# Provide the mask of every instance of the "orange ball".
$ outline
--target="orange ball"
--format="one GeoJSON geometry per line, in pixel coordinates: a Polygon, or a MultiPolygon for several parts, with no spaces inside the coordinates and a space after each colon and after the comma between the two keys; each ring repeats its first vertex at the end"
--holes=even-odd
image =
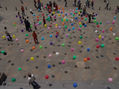
{"type": "Polygon", "coordinates": [[[112,27],[110,27],[110,31],[112,31],[112,27]]]}
{"type": "Polygon", "coordinates": [[[87,58],[84,58],[84,62],[87,62],[88,61],[87,58]]]}
{"type": "Polygon", "coordinates": [[[29,43],[29,40],[26,40],[26,43],[29,43]]]}
{"type": "Polygon", "coordinates": [[[64,22],[62,22],[63,27],[64,26],[64,22]]]}
{"type": "Polygon", "coordinates": [[[33,51],[35,48],[35,46],[33,46],[32,49],[33,51]]]}

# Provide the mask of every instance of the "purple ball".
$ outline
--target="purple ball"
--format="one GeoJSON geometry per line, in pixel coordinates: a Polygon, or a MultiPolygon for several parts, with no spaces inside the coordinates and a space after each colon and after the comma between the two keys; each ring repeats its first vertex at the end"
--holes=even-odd
{"type": "Polygon", "coordinates": [[[22,32],[24,32],[23,28],[21,31],[22,32]]]}
{"type": "Polygon", "coordinates": [[[50,42],[50,45],[53,45],[53,42],[50,42]]]}
{"type": "Polygon", "coordinates": [[[59,26],[59,29],[61,29],[61,26],[59,26]]]}

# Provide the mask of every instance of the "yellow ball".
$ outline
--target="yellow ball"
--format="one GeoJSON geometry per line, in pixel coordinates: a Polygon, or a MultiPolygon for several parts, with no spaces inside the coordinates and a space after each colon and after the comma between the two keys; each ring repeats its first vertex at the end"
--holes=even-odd
{"type": "Polygon", "coordinates": [[[2,38],[5,39],[7,37],[3,35],[2,38]]]}
{"type": "Polygon", "coordinates": [[[43,25],[46,27],[47,27],[47,24],[43,25]]]}
{"type": "Polygon", "coordinates": [[[34,60],[34,57],[31,57],[30,60],[34,60]]]}
{"type": "Polygon", "coordinates": [[[54,25],[57,26],[58,26],[58,24],[54,25]]]}
{"type": "Polygon", "coordinates": [[[66,19],[63,20],[66,21],[66,19]]]}
{"type": "Polygon", "coordinates": [[[58,16],[61,16],[59,13],[58,16]]]}
{"type": "Polygon", "coordinates": [[[80,11],[78,14],[80,15],[80,11]]]}
{"type": "Polygon", "coordinates": [[[11,37],[16,38],[16,36],[14,35],[11,37]]]}
{"type": "Polygon", "coordinates": [[[79,26],[80,25],[83,23],[79,22],[79,26]]]}
{"type": "Polygon", "coordinates": [[[99,36],[98,36],[100,40],[102,36],[100,34],[99,36]]]}
{"type": "Polygon", "coordinates": [[[55,14],[55,12],[51,12],[54,14],[55,14]]]}
{"type": "Polygon", "coordinates": [[[80,41],[78,41],[79,46],[81,44],[83,43],[80,41]]]}

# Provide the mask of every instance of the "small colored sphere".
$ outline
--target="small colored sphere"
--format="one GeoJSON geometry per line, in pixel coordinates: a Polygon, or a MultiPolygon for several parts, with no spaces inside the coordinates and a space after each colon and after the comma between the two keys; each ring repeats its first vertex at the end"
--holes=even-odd
{"type": "Polygon", "coordinates": [[[104,46],[104,44],[101,44],[101,48],[105,47],[104,46]]]}
{"type": "Polygon", "coordinates": [[[76,58],[76,56],[73,56],[74,61],[76,58]]]}
{"type": "Polygon", "coordinates": [[[52,67],[49,63],[48,66],[48,68],[51,68],[52,67]]]}
{"type": "Polygon", "coordinates": [[[75,88],[79,85],[77,83],[73,83],[73,87],[75,88]]]}
{"type": "Polygon", "coordinates": [[[90,50],[90,48],[87,48],[88,53],[90,50]]]}
{"type": "Polygon", "coordinates": [[[47,75],[46,74],[45,79],[49,79],[49,76],[47,75]]]}
{"type": "Polygon", "coordinates": [[[51,35],[48,37],[52,38],[54,36],[51,35]]]}

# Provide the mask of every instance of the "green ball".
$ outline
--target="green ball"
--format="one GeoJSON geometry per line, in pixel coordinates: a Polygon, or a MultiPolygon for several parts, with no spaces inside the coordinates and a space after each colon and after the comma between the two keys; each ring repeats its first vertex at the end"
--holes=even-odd
{"type": "Polygon", "coordinates": [[[102,24],[102,22],[99,23],[102,24]]]}
{"type": "Polygon", "coordinates": [[[73,14],[73,18],[75,15],[76,14],[73,14]]]}
{"type": "Polygon", "coordinates": [[[66,28],[64,29],[67,29],[67,25],[63,26],[66,28]]]}
{"type": "Polygon", "coordinates": [[[97,25],[100,23],[96,22],[96,26],[97,25]]]}
{"type": "Polygon", "coordinates": [[[84,37],[80,36],[80,40],[81,39],[84,37]]]}
{"type": "Polygon", "coordinates": [[[66,45],[64,43],[60,45],[63,47],[66,45]]]}
{"type": "Polygon", "coordinates": [[[38,48],[42,49],[44,47],[40,45],[40,47],[38,48]]]}
{"type": "Polygon", "coordinates": [[[78,13],[78,11],[75,11],[75,13],[78,13]]]}
{"type": "Polygon", "coordinates": [[[17,80],[14,78],[12,78],[11,81],[14,82],[17,80]]]}
{"type": "Polygon", "coordinates": [[[23,69],[19,67],[18,70],[19,71],[21,71],[23,69]]]}
{"type": "Polygon", "coordinates": [[[115,40],[119,40],[119,37],[115,37],[115,40]]]}
{"type": "Polygon", "coordinates": [[[101,44],[101,48],[105,47],[104,46],[104,44],[101,44]]]}
{"type": "Polygon", "coordinates": [[[74,61],[76,58],[76,56],[73,56],[74,61]]]}
{"type": "Polygon", "coordinates": [[[87,18],[85,18],[85,21],[87,21],[87,18]]]}
{"type": "Polygon", "coordinates": [[[27,34],[25,34],[25,36],[30,36],[27,34]]]}
{"type": "Polygon", "coordinates": [[[70,20],[66,19],[67,22],[70,20]]]}
{"type": "Polygon", "coordinates": [[[3,50],[0,52],[3,54],[6,52],[3,50]]]}
{"type": "Polygon", "coordinates": [[[42,23],[40,20],[39,22],[40,26],[42,23]]]}
{"type": "Polygon", "coordinates": [[[80,28],[82,28],[82,25],[80,25],[80,28]]]}
{"type": "Polygon", "coordinates": [[[30,25],[30,28],[32,28],[32,25],[30,25]]]}
{"type": "Polygon", "coordinates": [[[63,23],[63,18],[61,20],[63,23]]]}

